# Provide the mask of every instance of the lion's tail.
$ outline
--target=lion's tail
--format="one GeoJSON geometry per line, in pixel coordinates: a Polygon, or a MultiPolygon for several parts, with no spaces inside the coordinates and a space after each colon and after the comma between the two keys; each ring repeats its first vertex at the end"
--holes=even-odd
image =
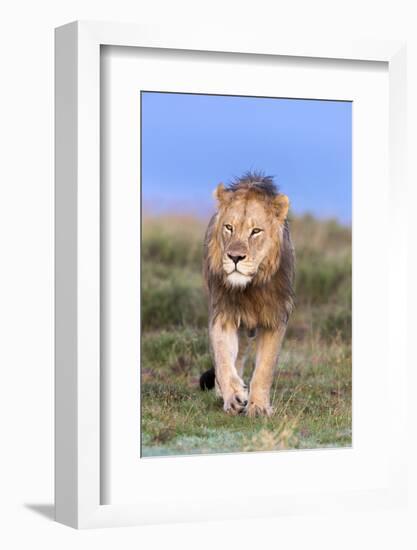
{"type": "Polygon", "coordinates": [[[213,389],[215,385],[215,371],[214,367],[212,367],[201,375],[200,380],[200,389],[203,391],[207,391],[213,389]]]}

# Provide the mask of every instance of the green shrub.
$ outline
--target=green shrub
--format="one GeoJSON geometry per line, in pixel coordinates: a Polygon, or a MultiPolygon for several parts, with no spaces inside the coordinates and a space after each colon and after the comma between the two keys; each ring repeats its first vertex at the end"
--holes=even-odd
{"type": "Polygon", "coordinates": [[[144,334],[142,341],[142,359],[147,363],[155,365],[167,365],[177,363],[180,356],[183,363],[194,363],[200,359],[203,355],[208,354],[208,333],[207,329],[196,330],[190,329],[185,329],[181,331],[163,331],[144,334]]]}
{"type": "Polygon", "coordinates": [[[144,221],[142,239],[142,259],[144,263],[159,263],[166,266],[177,266],[183,268],[187,267],[197,271],[201,269],[203,247],[204,227],[202,223],[198,221],[186,218],[175,218],[167,217],[144,221]]]}
{"type": "Polygon", "coordinates": [[[153,277],[152,270],[143,271],[142,292],[142,330],[154,330],[166,327],[181,326],[202,327],[207,325],[207,303],[202,287],[201,275],[197,275],[190,271],[165,268],[165,278],[153,277]]]}
{"type": "Polygon", "coordinates": [[[308,303],[316,304],[333,302],[336,300],[346,298],[350,295],[351,277],[351,265],[350,258],[343,258],[329,259],[324,257],[320,258],[320,254],[299,256],[298,257],[296,268],[296,288],[297,304],[308,303]]]}
{"type": "Polygon", "coordinates": [[[352,325],[352,318],[351,309],[335,308],[320,320],[320,333],[323,339],[332,339],[336,337],[340,337],[347,342],[351,341],[352,325]]]}

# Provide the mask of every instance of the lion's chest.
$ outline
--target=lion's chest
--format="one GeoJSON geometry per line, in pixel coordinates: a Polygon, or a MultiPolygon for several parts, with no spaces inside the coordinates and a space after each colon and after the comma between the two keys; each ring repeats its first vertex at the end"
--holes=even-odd
{"type": "Polygon", "coordinates": [[[256,288],[251,287],[239,292],[232,292],[223,296],[223,307],[220,315],[226,320],[233,323],[236,327],[244,327],[250,329],[254,329],[260,327],[277,328],[282,322],[282,309],[279,297],[272,287],[256,288]]]}

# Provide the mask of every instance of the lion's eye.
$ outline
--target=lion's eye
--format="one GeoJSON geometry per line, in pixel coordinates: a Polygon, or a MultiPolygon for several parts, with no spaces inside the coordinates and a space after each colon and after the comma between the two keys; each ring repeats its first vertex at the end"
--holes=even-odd
{"type": "Polygon", "coordinates": [[[233,231],[233,227],[229,224],[225,224],[225,228],[229,231],[231,232],[233,231]]]}
{"type": "Polygon", "coordinates": [[[259,228],[254,228],[251,233],[251,235],[254,235],[260,233],[262,230],[259,228]]]}

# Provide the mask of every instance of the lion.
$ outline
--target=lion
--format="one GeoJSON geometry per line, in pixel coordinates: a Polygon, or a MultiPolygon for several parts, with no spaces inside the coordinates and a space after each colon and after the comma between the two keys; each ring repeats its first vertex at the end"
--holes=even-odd
{"type": "Polygon", "coordinates": [[[210,345],[214,366],[200,377],[200,389],[210,389],[214,387],[223,400],[224,411],[233,415],[241,413],[251,416],[270,416],[273,412],[270,402],[270,392],[274,370],[285,334],[288,321],[294,305],[294,284],[295,254],[290,235],[288,220],[289,198],[278,191],[273,179],[258,173],[249,172],[229,185],[219,184],[213,194],[217,202],[217,211],[210,220],[205,236],[204,247],[203,274],[208,297],[210,345]],[[248,349],[252,338],[256,338],[256,356],[255,365],[248,390],[242,378],[248,349]]]}

